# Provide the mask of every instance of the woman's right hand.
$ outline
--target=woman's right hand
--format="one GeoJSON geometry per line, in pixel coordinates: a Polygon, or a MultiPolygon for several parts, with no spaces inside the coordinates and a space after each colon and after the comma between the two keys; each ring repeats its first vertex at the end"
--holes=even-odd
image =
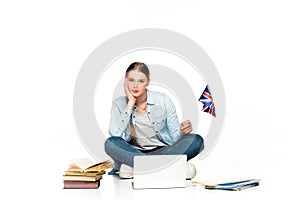
{"type": "Polygon", "coordinates": [[[136,98],[134,97],[130,91],[129,86],[129,82],[127,78],[125,78],[124,85],[125,93],[128,99],[127,108],[128,110],[132,110],[136,102],[136,98]]]}

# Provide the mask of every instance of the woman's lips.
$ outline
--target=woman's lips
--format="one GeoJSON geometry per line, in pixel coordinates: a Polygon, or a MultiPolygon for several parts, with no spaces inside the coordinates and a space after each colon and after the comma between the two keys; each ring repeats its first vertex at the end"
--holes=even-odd
{"type": "Polygon", "coordinates": [[[140,91],[136,90],[132,90],[134,94],[135,93],[138,93],[140,91]]]}

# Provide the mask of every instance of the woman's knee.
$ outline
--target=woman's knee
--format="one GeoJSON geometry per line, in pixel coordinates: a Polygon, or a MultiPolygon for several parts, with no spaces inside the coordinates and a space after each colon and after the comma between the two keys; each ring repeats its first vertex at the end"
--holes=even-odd
{"type": "Polygon", "coordinates": [[[112,137],[107,138],[104,144],[105,151],[106,153],[110,152],[110,150],[116,147],[118,141],[123,140],[121,137],[114,136],[110,136],[112,137]]]}
{"type": "Polygon", "coordinates": [[[193,145],[199,149],[199,152],[203,150],[204,146],[204,141],[201,135],[197,134],[191,134],[190,134],[192,138],[193,136],[193,145]]]}
{"type": "Polygon", "coordinates": [[[196,143],[203,143],[203,139],[201,135],[193,133],[186,135],[189,139],[190,140],[196,143]]]}

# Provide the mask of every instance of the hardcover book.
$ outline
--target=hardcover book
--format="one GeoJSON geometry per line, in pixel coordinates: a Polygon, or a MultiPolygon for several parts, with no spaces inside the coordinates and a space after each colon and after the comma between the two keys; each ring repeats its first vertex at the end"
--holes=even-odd
{"type": "Polygon", "coordinates": [[[64,189],[95,189],[99,188],[100,184],[100,183],[99,179],[98,181],[89,182],[85,181],[64,181],[64,189]]]}
{"type": "Polygon", "coordinates": [[[102,175],[91,176],[75,175],[64,175],[63,178],[64,181],[97,181],[101,179],[102,177],[102,175]]]}
{"type": "Polygon", "coordinates": [[[65,175],[80,176],[92,176],[92,177],[105,174],[105,173],[104,169],[103,171],[99,171],[98,173],[98,171],[94,172],[86,172],[70,171],[65,171],[65,175]]]}

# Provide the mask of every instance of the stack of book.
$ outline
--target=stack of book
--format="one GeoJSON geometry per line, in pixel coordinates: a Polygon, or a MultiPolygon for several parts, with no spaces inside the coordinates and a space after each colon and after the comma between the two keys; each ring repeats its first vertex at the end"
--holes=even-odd
{"type": "Polygon", "coordinates": [[[112,162],[108,160],[103,162],[94,162],[86,158],[80,158],[82,159],[77,159],[71,162],[71,163],[63,176],[64,185],[64,189],[97,189],[100,185],[100,181],[102,178],[103,174],[105,174],[105,170],[110,168],[114,166],[112,162]]]}

